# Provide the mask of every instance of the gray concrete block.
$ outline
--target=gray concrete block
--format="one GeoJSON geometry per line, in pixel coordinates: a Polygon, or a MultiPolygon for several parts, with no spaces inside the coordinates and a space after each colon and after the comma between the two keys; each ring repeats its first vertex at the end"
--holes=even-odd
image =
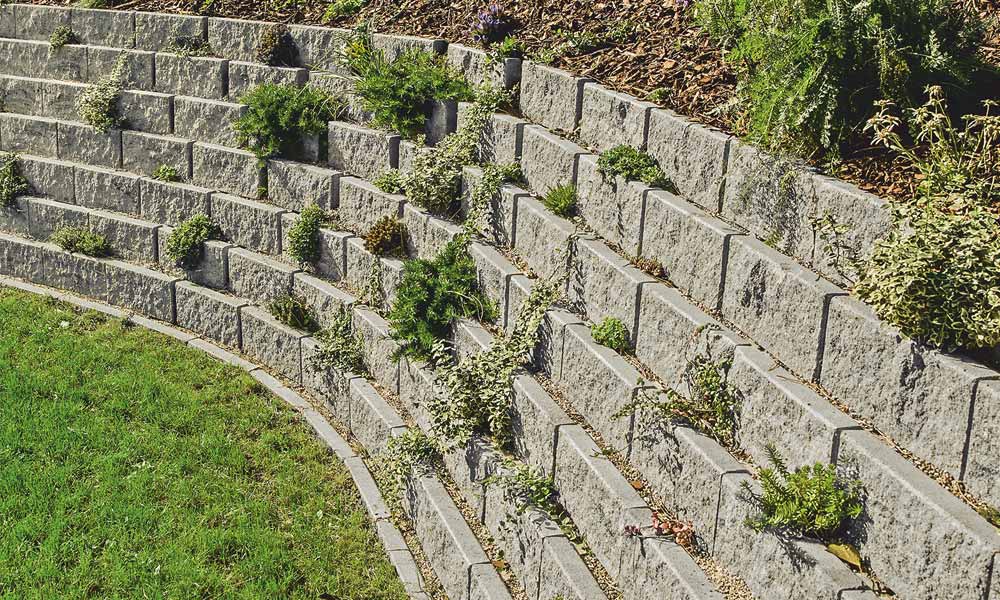
{"type": "Polygon", "coordinates": [[[0,8],[0,38],[13,38],[17,37],[15,28],[17,7],[13,5],[2,5],[0,8]]]}
{"type": "Polygon", "coordinates": [[[635,181],[628,181],[619,176],[610,179],[598,170],[598,157],[594,155],[584,155],[579,158],[577,166],[577,200],[576,211],[596,233],[606,240],[621,247],[628,255],[638,255],[643,229],[643,208],[646,196],[652,189],[643,183],[635,181]]]}
{"type": "Polygon", "coordinates": [[[158,320],[170,323],[175,321],[174,291],[177,278],[143,267],[120,261],[108,261],[106,266],[107,274],[107,301],[113,305],[120,306],[158,320]]]}
{"type": "Polygon", "coordinates": [[[438,397],[441,391],[438,387],[434,372],[426,363],[403,357],[398,360],[399,378],[399,399],[411,419],[424,431],[431,431],[433,427],[433,417],[428,407],[432,401],[438,397]]]}
{"type": "Polygon", "coordinates": [[[158,51],[155,57],[156,80],[155,91],[163,93],[201,97],[209,99],[223,99],[227,96],[228,76],[228,60],[210,57],[187,57],[158,51]]]}
{"type": "Polygon", "coordinates": [[[44,279],[41,283],[63,290],[69,291],[100,300],[106,300],[108,289],[106,271],[106,262],[84,255],[65,252],[53,246],[46,245],[42,262],[44,266],[44,279]]]}
{"type": "Polygon", "coordinates": [[[574,244],[574,251],[571,257],[570,278],[568,284],[568,299],[578,313],[588,316],[593,322],[599,322],[608,317],[616,317],[624,323],[631,337],[630,341],[635,345],[639,311],[639,288],[643,284],[656,282],[653,278],[633,267],[599,240],[577,239],[574,244]]]}
{"type": "Polygon", "coordinates": [[[521,72],[521,60],[514,58],[504,58],[498,64],[483,50],[457,44],[448,44],[446,56],[447,62],[453,68],[468,82],[474,86],[487,84],[497,88],[511,89],[520,82],[521,72]]]}
{"type": "Polygon", "coordinates": [[[607,598],[588,567],[576,554],[576,547],[564,536],[551,536],[544,539],[537,598],[542,599],[562,597],[568,600],[599,600],[607,598]]]}
{"type": "Polygon", "coordinates": [[[211,199],[211,216],[221,229],[224,237],[235,244],[264,254],[279,255],[281,250],[281,217],[284,211],[276,207],[226,194],[215,193],[211,199]]]}
{"type": "Polygon", "coordinates": [[[818,376],[825,315],[827,304],[832,297],[847,293],[759,241],[748,237],[733,237],[731,241],[722,304],[722,313],[766,349],[772,352],[794,372],[808,379],[818,376]]]}
{"type": "Polygon", "coordinates": [[[246,298],[258,303],[266,303],[291,292],[294,275],[298,270],[284,263],[241,248],[233,248],[228,253],[229,279],[229,288],[235,295],[246,298]]]}
{"type": "Polygon", "coordinates": [[[172,228],[163,225],[158,232],[158,237],[160,268],[166,270],[185,274],[190,281],[199,285],[221,290],[228,288],[228,252],[233,246],[225,242],[214,240],[209,240],[202,245],[202,256],[196,268],[183,271],[167,256],[166,247],[168,241],[173,232],[172,228]]]}
{"type": "Polygon", "coordinates": [[[349,425],[352,433],[370,453],[376,453],[384,449],[391,436],[390,432],[398,428],[407,427],[394,408],[388,404],[369,382],[363,378],[357,377],[350,381],[349,392],[351,409],[349,425]]]}
{"type": "Polygon", "coordinates": [[[104,236],[112,247],[116,255],[126,260],[148,264],[156,264],[158,251],[157,238],[159,226],[157,224],[103,211],[92,211],[90,216],[89,225],[91,230],[104,236]]]}
{"type": "Polygon", "coordinates": [[[72,29],[79,39],[79,43],[94,46],[101,46],[117,48],[134,48],[136,39],[135,30],[135,13],[128,11],[100,10],[81,8],[72,8],[71,13],[71,21],[72,29]]]}
{"type": "Polygon", "coordinates": [[[175,182],[164,182],[143,177],[140,181],[140,201],[139,214],[143,219],[156,223],[176,225],[198,214],[208,215],[210,210],[210,202],[211,192],[203,188],[175,182]]]}
{"type": "Polygon", "coordinates": [[[334,168],[367,180],[372,180],[385,170],[398,167],[400,136],[353,124],[337,121],[329,122],[328,141],[329,164],[334,168]]]}
{"type": "Polygon", "coordinates": [[[443,54],[447,45],[446,40],[426,38],[416,36],[375,33],[372,36],[372,44],[375,49],[382,50],[389,60],[394,60],[407,50],[419,50],[433,54],[443,54]]]}
{"type": "Polygon", "coordinates": [[[402,208],[401,221],[405,229],[405,237],[406,251],[409,256],[429,259],[435,256],[457,235],[463,230],[460,226],[435,217],[411,203],[405,203],[402,208]]]}
{"type": "Polygon", "coordinates": [[[511,594],[504,582],[492,564],[478,564],[470,567],[469,574],[470,579],[468,598],[481,598],[485,600],[503,600],[512,598],[511,594]]]}
{"type": "MultiPolygon", "coordinates": [[[[528,125],[528,121],[509,115],[495,113],[490,117],[485,126],[479,142],[478,155],[480,163],[485,164],[493,163],[500,164],[518,163],[521,157],[524,128],[528,125]]],[[[460,129],[467,123],[469,112],[473,105],[469,103],[459,103],[457,125],[460,129]]]]}
{"type": "Polygon", "coordinates": [[[634,97],[614,91],[596,83],[587,83],[583,88],[581,105],[580,138],[582,144],[599,151],[605,151],[619,145],[625,145],[641,149],[645,148],[650,112],[657,106],[653,103],[641,101],[634,97]]]}
{"type": "Polygon", "coordinates": [[[379,385],[393,393],[399,393],[399,362],[396,358],[399,347],[397,343],[390,338],[390,331],[389,324],[380,316],[374,312],[365,308],[357,308],[353,311],[352,326],[354,331],[361,334],[364,341],[366,364],[372,377],[379,385]]]}
{"type": "Polygon", "coordinates": [[[105,78],[112,72],[120,57],[124,56],[123,84],[126,89],[153,90],[156,76],[155,61],[155,53],[136,50],[122,50],[118,48],[107,48],[95,46],[87,46],[88,75],[87,80],[92,83],[98,82],[105,78]]]}
{"type": "Polygon", "coordinates": [[[232,60],[229,64],[228,81],[229,98],[233,100],[239,99],[258,86],[265,84],[270,84],[302,86],[308,81],[308,69],[298,68],[276,67],[257,63],[232,60]]]}
{"type": "Polygon", "coordinates": [[[344,461],[350,472],[363,502],[371,519],[376,520],[382,520],[390,518],[390,512],[384,501],[377,485],[372,475],[367,468],[362,458],[355,456],[344,461]]]}
{"type": "Polygon", "coordinates": [[[135,47],[142,50],[158,52],[166,50],[175,40],[178,36],[196,38],[207,40],[207,17],[157,13],[135,12],[135,47]]]}
{"type": "Polygon", "coordinates": [[[190,179],[193,142],[187,139],[128,131],[123,131],[122,136],[122,146],[123,168],[128,171],[147,176],[153,175],[160,166],[169,166],[174,168],[182,181],[190,179]]]}
{"type": "Polygon", "coordinates": [[[578,78],[564,71],[525,60],[522,64],[521,85],[519,103],[522,113],[531,121],[547,128],[569,132],[577,128],[582,110],[583,87],[592,79],[578,78]]]}
{"type": "Polygon", "coordinates": [[[1000,547],[996,530],[974,511],[868,432],[849,431],[843,433],[837,459],[838,471],[861,480],[866,494],[861,517],[852,523],[848,538],[860,547],[874,570],[895,593],[907,598],[926,599],[948,596],[976,598],[987,594],[993,557],[1000,547]]]}
{"type": "Polygon", "coordinates": [[[533,280],[523,275],[514,275],[509,279],[506,297],[507,299],[504,308],[504,330],[508,332],[512,331],[516,325],[520,316],[524,303],[528,298],[532,288],[533,280]]]}
{"type": "MultiPolygon", "coordinates": [[[[70,121],[79,121],[80,117],[78,107],[78,102],[82,94],[87,88],[87,84],[52,80],[38,80],[40,84],[41,99],[38,105],[34,110],[36,112],[40,110],[44,113],[42,116],[70,121]]],[[[11,112],[22,112],[33,115],[33,111],[22,111],[14,110],[7,106],[7,110],[11,112]]]]}
{"type": "MultiPolygon", "coordinates": [[[[319,232],[319,257],[314,263],[302,266],[333,280],[342,280],[346,275],[346,240],[353,236],[350,233],[321,228],[319,232]]],[[[300,220],[297,213],[283,213],[282,218],[282,246],[285,258],[291,261],[296,262],[287,254],[290,244],[288,238],[291,228],[300,220]]]]}
{"type": "Polygon", "coordinates": [[[275,25],[267,22],[225,18],[211,17],[208,20],[207,31],[208,41],[216,55],[229,59],[241,61],[254,61],[257,48],[264,33],[275,25]]]}
{"type": "Polygon", "coordinates": [[[3,274],[41,284],[46,284],[49,280],[47,268],[45,261],[51,251],[51,246],[27,240],[18,236],[0,233],[0,270],[3,274]]]}
{"type": "Polygon", "coordinates": [[[512,422],[514,453],[522,460],[532,467],[541,469],[550,477],[554,471],[556,430],[559,426],[573,424],[572,420],[532,376],[522,374],[515,377],[512,386],[512,422]]]}
{"type": "Polygon", "coordinates": [[[709,214],[702,209],[666,191],[652,190],[646,195],[644,209],[641,256],[656,260],[663,266],[667,278],[694,300],[711,309],[718,309],[722,299],[723,271],[731,237],[741,233],[723,221],[709,214]]]}
{"type": "Polygon", "coordinates": [[[354,177],[342,177],[340,181],[340,191],[338,215],[339,221],[350,230],[362,235],[368,232],[373,225],[380,219],[385,216],[401,218],[405,197],[398,195],[387,194],[368,182],[354,177]]]}
{"type": "Polygon", "coordinates": [[[330,71],[344,76],[349,74],[344,67],[339,53],[350,38],[352,31],[347,29],[301,25],[289,25],[289,32],[299,50],[302,65],[314,71],[330,71]]]}
{"type": "MultiPolygon", "coordinates": [[[[544,545],[547,538],[558,537],[565,539],[559,526],[543,511],[532,505],[527,499],[515,497],[501,483],[486,486],[485,497],[484,523],[492,536],[495,546],[523,586],[528,598],[537,598],[540,578],[554,575],[558,577],[562,574],[560,567],[566,567],[582,577],[589,573],[586,566],[570,545],[569,553],[565,553],[566,545],[552,544],[548,550],[564,550],[563,555],[553,556],[548,572],[542,573],[543,555],[546,550],[544,545]]],[[[560,587],[558,581],[549,587],[560,587]]]]}
{"type": "Polygon", "coordinates": [[[74,184],[77,204],[98,209],[104,209],[131,215],[138,215],[140,203],[140,177],[130,174],[103,168],[76,166],[74,170],[74,184]]]}
{"type": "MultiPolygon", "coordinates": [[[[969,490],[983,498],[992,506],[1000,506],[1000,466],[995,458],[1000,455],[1000,390],[1000,381],[979,381],[977,386],[971,421],[966,465],[962,478],[969,490]]],[[[998,572],[994,566],[994,577],[998,572]]]]}
{"type": "Polygon", "coordinates": [[[587,154],[586,150],[577,144],[556,135],[537,125],[529,125],[524,128],[522,150],[520,161],[524,178],[532,190],[542,196],[552,189],[567,184],[575,184],[577,180],[577,161],[580,156],[587,154]]]}
{"type": "Polygon", "coordinates": [[[532,269],[540,276],[547,277],[564,273],[568,267],[571,240],[576,231],[575,226],[570,222],[551,213],[537,199],[521,197],[516,202],[516,218],[514,248],[517,254],[526,260],[532,269]]]}
{"type": "Polygon", "coordinates": [[[8,206],[0,206],[0,231],[5,231],[15,233],[26,236],[30,234],[29,204],[32,199],[25,196],[19,196],[14,199],[12,205],[8,206]]]}
{"type": "Polygon", "coordinates": [[[126,128],[145,132],[164,135],[172,133],[173,95],[144,91],[127,91],[123,91],[118,103],[118,110],[126,128]]]}
{"type": "Polygon", "coordinates": [[[426,119],[424,131],[425,143],[431,146],[435,146],[447,136],[457,130],[457,102],[453,101],[432,101],[430,105],[429,113],[426,119]]]}
{"type": "Polygon", "coordinates": [[[466,446],[453,448],[443,454],[442,461],[455,486],[468,505],[478,521],[483,522],[485,506],[485,482],[491,477],[497,474],[501,467],[502,455],[486,440],[474,437],[466,446]]]}
{"type": "Polygon", "coordinates": [[[381,309],[390,307],[395,299],[397,289],[402,280],[403,272],[403,262],[397,259],[379,258],[366,251],[362,238],[351,237],[345,240],[346,272],[343,282],[357,294],[360,300],[368,304],[375,304],[381,309]],[[377,298],[371,295],[377,293],[377,298]]]}
{"type": "Polygon", "coordinates": [[[241,348],[240,308],[248,305],[245,300],[182,281],[175,286],[176,304],[176,322],[178,326],[188,329],[231,348],[241,348]]]}
{"type": "MultiPolygon", "coordinates": [[[[493,245],[508,248],[513,246],[516,204],[519,198],[531,196],[528,192],[512,185],[504,184],[498,194],[489,199],[485,212],[482,235],[493,245]]],[[[480,168],[474,167],[464,167],[462,178],[462,213],[467,216],[473,193],[481,183],[483,174],[480,168]]]]}
{"type": "Polygon", "coordinates": [[[629,575],[621,581],[621,586],[626,597],[645,600],[655,600],[662,597],[693,600],[721,600],[725,597],[709,580],[705,573],[688,553],[672,540],[654,537],[629,538],[623,557],[623,571],[629,575]]]}
{"type": "Polygon", "coordinates": [[[271,367],[297,385],[301,385],[301,365],[300,340],[305,337],[304,333],[280,323],[264,310],[253,306],[245,306],[240,309],[240,315],[242,347],[244,353],[271,367]]]}
{"type": "Polygon", "coordinates": [[[45,242],[55,232],[66,227],[87,228],[89,223],[90,211],[85,208],[65,204],[42,198],[28,198],[26,202],[28,226],[28,231],[33,238],[45,242]]]}
{"type": "Polygon", "coordinates": [[[478,287],[492,302],[497,308],[498,322],[502,323],[502,318],[505,311],[506,297],[506,292],[510,278],[521,273],[519,269],[512,264],[499,252],[494,247],[474,241],[469,248],[469,253],[476,265],[478,287]]]}
{"type": "Polygon", "coordinates": [[[263,172],[256,157],[250,152],[197,142],[193,145],[192,160],[192,182],[197,185],[247,198],[258,198],[264,183],[263,172]]]}
{"type": "Polygon", "coordinates": [[[112,129],[106,132],[102,132],[88,125],[73,122],[59,121],[57,129],[57,157],[63,160],[113,169],[122,168],[122,132],[117,129],[112,129]]]}
{"type": "Polygon", "coordinates": [[[690,121],[666,109],[653,109],[650,114],[647,142],[647,151],[655,158],[665,174],[676,187],[683,198],[713,212],[719,211],[731,136],[721,132],[690,121]]]}
{"type": "Polygon", "coordinates": [[[73,164],[53,159],[23,155],[19,157],[18,168],[21,175],[28,183],[34,193],[44,195],[59,202],[70,203],[75,203],[74,172],[73,164]]]}
{"type": "Polygon", "coordinates": [[[355,298],[333,285],[321,279],[302,272],[294,274],[292,289],[294,293],[306,299],[313,310],[321,326],[329,327],[345,308],[349,310],[353,305],[355,298]]]}
{"type": "Polygon", "coordinates": [[[301,339],[301,352],[303,387],[316,398],[324,401],[328,409],[335,420],[345,427],[349,427],[351,403],[347,393],[347,386],[354,377],[350,374],[340,372],[336,367],[328,366],[317,361],[317,356],[321,349],[320,342],[314,337],[306,337],[301,339]]]}
{"type": "Polygon", "coordinates": [[[87,46],[75,45],[67,45],[52,52],[48,43],[36,42],[27,42],[25,49],[28,59],[28,67],[23,74],[29,76],[38,76],[53,79],[82,82],[88,80],[90,53],[87,46]]]}
{"type": "Polygon", "coordinates": [[[300,211],[307,206],[316,205],[327,211],[337,207],[339,202],[338,194],[340,172],[329,169],[285,160],[267,160],[268,199],[274,203],[289,210],[300,211]]]}
{"type": "Polygon", "coordinates": [[[545,313],[536,334],[538,341],[533,352],[532,365],[548,375],[550,379],[557,381],[563,378],[563,364],[566,330],[569,325],[582,325],[584,321],[572,313],[561,309],[549,308],[545,313]]]}
{"type": "Polygon", "coordinates": [[[35,40],[48,41],[52,33],[57,27],[64,26],[69,27],[71,23],[71,10],[63,7],[21,4],[11,7],[16,13],[17,24],[16,29],[16,37],[25,40],[35,40]]]}
{"type": "Polygon", "coordinates": [[[0,148],[5,151],[31,154],[43,157],[57,158],[57,122],[51,119],[31,117],[5,113],[0,113],[0,148]]]}
{"type": "Polygon", "coordinates": [[[174,133],[178,136],[220,146],[238,147],[237,135],[231,125],[247,113],[247,106],[229,102],[182,96],[175,96],[174,101],[174,133]]]}
{"type": "Polygon", "coordinates": [[[42,80],[11,76],[0,76],[0,107],[6,112],[24,115],[59,117],[59,115],[51,114],[43,98],[43,92],[46,81],[42,80]]]}

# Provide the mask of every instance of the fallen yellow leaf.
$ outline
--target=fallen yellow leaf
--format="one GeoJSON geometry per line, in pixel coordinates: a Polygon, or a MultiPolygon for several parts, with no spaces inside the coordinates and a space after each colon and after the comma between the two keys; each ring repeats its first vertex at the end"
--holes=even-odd
{"type": "Polygon", "coordinates": [[[830,552],[846,563],[860,569],[861,567],[861,558],[857,550],[852,545],[848,544],[832,543],[827,546],[828,551],[830,552]]]}

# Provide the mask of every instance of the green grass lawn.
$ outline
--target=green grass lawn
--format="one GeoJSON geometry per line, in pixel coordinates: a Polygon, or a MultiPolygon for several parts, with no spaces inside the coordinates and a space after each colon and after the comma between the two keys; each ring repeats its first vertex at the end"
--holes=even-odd
{"type": "Polygon", "coordinates": [[[372,528],[347,470],[291,411],[241,370],[220,363],[169,338],[48,299],[0,287],[0,598],[307,598],[362,599],[404,598],[403,590],[372,528]]]}

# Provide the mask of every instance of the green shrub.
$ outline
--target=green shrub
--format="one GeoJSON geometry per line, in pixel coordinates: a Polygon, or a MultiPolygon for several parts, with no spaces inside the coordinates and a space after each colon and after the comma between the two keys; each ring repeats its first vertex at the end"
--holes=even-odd
{"type": "Polygon", "coordinates": [[[5,208],[14,206],[17,197],[26,193],[31,189],[28,183],[20,173],[18,156],[13,153],[8,153],[0,156],[0,208],[5,208]]]}
{"type": "Polygon", "coordinates": [[[747,517],[745,524],[757,532],[767,530],[789,535],[813,537],[832,542],[848,520],[858,517],[862,513],[860,481],[853,480],[845,481],[838,477],[835,466],[817,463],[811,467],[800,467],[791,473],[775,448],[769,445],[767,451],[771,467],[761,469],[758,474],[763,494],[755,497],[748,482],[744,482],[744,488],[759,511],[758,515],[747,517]]]}
{"type": "Polygon", "coordinates": [[[367,251],[377,256],[389,256],[402,257],[406,256],[405,239],[405,229],[400,220],[387,216],[378,220],[364,237],[364,246],[367,251]]]}
{"type": "Polygon", "coordinates": [[[51,49],[57,50],[66,45],[78,43],[78,38],[71,28],[63,25],[56,27],[49,39],[51,49]]]}
{"type": "Polygon", "coordinates": [[[627,145],[620,145],[603,152],[598,160],[598,171],[607,178],[613,179],[618,175],[629,181],[639,181],[651,186],[670,190],[674,187],[652,156],[627,145]]]}
{"type": "Polygon", "coordinates": [[[426,116],[431,101],[468,101],[473,99],[472,89],[446,62],[444,57],[413,48],[406,50],[393,60],[389,60],[383,51],[374,47],[370,35],[362,31],[352,39],[345,50],[345,61],[355,77],[355,94],[360,100],[363,109],[373,114],[374,125],[414,138],[424,130],[426,116]]]}
{"type": "Polygon", "coordinates": [[[72,253],[79,253],[94,257],[104,257],[111,255],[111,248],[106,238],[102,235],[81,227],[63,227],[52,234],[49,241],[72,253]]]}
{"type": "Polygon", "coordinates": [[[151,176],[154,179],[165,182],[177,182],[181,179],[176,168],[170,165],[159,165],[154,171],[151,176]]]}
{"type": "Polygon", "coordinates": [[[435,342],[449,336],[453,321],[460,318],[474,316],[484,320],[492,320],[494,311],[492,304],[479,289],[476,266],[467,249],[467,242],[463,240],[451,241],[435,258],[409,260],[404,263],[403,279],[397,291],[397,297],[388,317],[394,339],[400,342],[404,353],[415,358],[425,360],[430,359],[435,342]]]}
{"type": "Polygon", "coordinates": [[[288,236],[289,246],[287,252],[290,257],[301,264],[308,264],[316,262],[320,256],[320,230],[327,217],[325,212],[316,205],[310,205],[303,209],[297,222],[290,228],[288,236]]]}
{"type": "Polygon", "coordinates": [[[176,227],[168,239],[165,250],[167,255],[177,266],[187,269],[196,269],[203,256],[203,246],[206,241],[218,237],[221,232],[218,226],[203,214],[198,214],[185,221],[176,227]]]}
{"type": "Polygon", "coordinates": [[[320,329],[318,321],[311,307],[303,297],[293,294],[287,294],[270,301],[267,307],[272,316],[278,321],[290,327],[309,333],[314,333],[320,329]]]}
{"type": "Polygon", "coordinates": [[[299,54],[298,49],[287,27],[283,24],[275,24],[268,27],[263,33],[254,53],[255,60],[270,66],[287,67],[296,67],[299,63],[299,54]]]}
{"type": "Polygon", "coordinates": [[[576,211],[577,197],[575,186],[568,184],[564,184],[550,190],[542,199],[543,205],[556,215],[564,217],[570,217],[574,215],[576,211]]]}
{"type": "Polygon", "coordinates": [[[323,17],[323,21],[327,23],[337,20],[353,16],[362,10],[367,5],[369,0],[335,0],[329,4],[324,13],[323,17]]]}
{"type": "Polygon", "coordinates": [[[599,324],[591,324],[591,331],[594,339],[597,343],[607,347],[621,354],[627,353],[631,350],[630,341],[630,337],[627,329],[620,319],[612,317],[607,317],[599,324]]]}
{"type": "Polygon", "coordinates": [[[836,154],[842,144],[861,129],[879,99],[889,99],[910,107],[917,104],[927,84],[944,85],[953,98],[968,100],[997,88],[996,72],[977,58],[982,36],[981,24],[974,12],[951,0],[873,0],[861,3],[850,0],[696,0],[698,18],[715,39],[732,47],[727,60],[737,68],[738,85],[745,112],[745,124],[750,138],[769,148],[806,156],[822,152],[836,154]]]}
{"type": "Polygon", "coordinates": [[[353,331],[352,320],[352,311],[348,308],[342,308],[332,323],[317,336],[320,343],[318,351],[313,355],[313,367],[319,369],[334,368],[343,373],[352,373],[358,375],[365,375],[368,371],[365,363],[364,350],[364,341],[362,335],[353,331]]]}
{"type": "Polygon", "coordinates": [[[390,194],[402,194],[405,189],[405,176],[397,169],[390,169],[381,173],[374,179],[372,183],[383,192],[390,194]]]}
{"type": "Polygon", "coordinates": [[[173,36],[161,51],[175,54],[185,57],[209,57],[215,55],[214,51],[209,43],[204,39],[198,36],[177,35],[173,36]]]}
{"type": "Polygon", "coordinates": [[[313,87],[303,87],[275,84],[264,84],[254,88],[239,100],[248,107],[246,113],[233,123],[239,143],[247,147],[260,159],[281,155],[289,156],[294,154],[305,136],[326,134],[328,122],[337,118],[343,110],[343,103],[328,93],[313,87]]]}
{"type": "Polygon", "coordinates": [[[87,87],[78,99],[77,106],[78,113],[83,121],[103,133],[121,125],[121,117],[119,113],[118,104],[123,90],[127,55],[123,52],[118,58],[111,72],[96,83],[87,87]]]}

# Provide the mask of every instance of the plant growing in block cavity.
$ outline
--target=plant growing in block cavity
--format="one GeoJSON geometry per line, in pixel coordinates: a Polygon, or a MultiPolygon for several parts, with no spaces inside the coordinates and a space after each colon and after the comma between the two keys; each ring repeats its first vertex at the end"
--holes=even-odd
{"type": "Polygon", "coordinates": [[[607,317],[600,324],[591,324],[591,332],[596,342],[611,349],[620,354],[628,353],[631,349],[630,338],[627,328],[619,319],[612,317],[607,317]]]}
{"type": "Polygon", "coordinates": [[[555,214],[562,217],[569,217],[574,215],[576,211],[577,199],[576,188],[570,184],[565,184],[552,189],[542,198],[542,202],[545,207],[555,214]]]}
{"type": "Polygon", "coordinates": [[[389,216],[385,216],[378,220],[364,237],[364,246],[367,251],[377,256],[384,256],[405,257],[406,253],[405,244],[405,228],[399,220],[389,216]]]}
{"type": "Polygon", "coordinates": [[[105,257],[111,255],[111,248],[106,238],[102,235],[81,227],[65,227],[58,230],[50,237],[50,241],[68,252],[82,254],[94,257],[105,257]]]}
{"type": "Polygon", "coordinates": [[[30,187],[24,177],[20,174],[19,165],[19,159],[17,155],[13,153],[8,153],[0,157],[0,208],[6,208],[14,206],[16,198],[28,192],[30,187]]]}
{"type": "Polygon", "coordinates": [[[268,303],[268,310],[276,320],[290,327],[309,333],[313,333],[319,330],[320,326],[312,308],[303,297],[292,294],[286,294],[268,303]]]}
{"type": "Polygon", "coordinates": [[[262,84],[241,97],[240,101],[248,106],[246,113],[232,124],[239,143],[250,150],[260,159],[281,155],[292,156],[298,151],[304,137],[324,134],[327,130],[327,123],[338,118],[344,107],[342,101],[317,88],[275,84],[262,84]]]}
{"type": "Polygon", "coordinates": [[[175,228],[168,240],[166,246],[166,254],[176,265],[185,269],[193,269],[197,268],[203,257],[205,242],[219,236],[221,232],[218,226],[203,214],[198,214],[185,221],[175,228]]]}
{"type": "Polygon", "coordinates": [[[276,24],[267,28],[263,34],[255,50],[255,59],[259,62],[272,66],[285,67],[296,67],[299,63],[299,51],[287,27],[282,24],[276,24]]]}
{"type": "Polygon", "coordinates": [[[628,181],[639,181],[653,187],[658,187],[670,191],[676,191],[675,187],[666,176],[654,158],[647,153],[626,145],[619,145],[601,154],[598,160],[598,170],[605,177],[612,180],[619,175],[628,181]]]}
{"type": "Polygon", "coordinates": [[[124,86],[125,73],[127,65],[127,55],[123,52],[117,59],[111,72],[96,83],[87,87],[80,97],[77,103],[78,112],[82,120],[104,134],[114,127],[119,127],[122,122],[119,112],[118,105],[124,86]]]}
{"type": "Polygon", "coordinates": [[[289,230],[288,239],[289,247],[287,251],[288,255],[300,264],[308,264],[316,262],[320,256],[320,230],[327,217],[325,212],[316,205],[310,205],[301,211],[299,220],[289,230]]]}

